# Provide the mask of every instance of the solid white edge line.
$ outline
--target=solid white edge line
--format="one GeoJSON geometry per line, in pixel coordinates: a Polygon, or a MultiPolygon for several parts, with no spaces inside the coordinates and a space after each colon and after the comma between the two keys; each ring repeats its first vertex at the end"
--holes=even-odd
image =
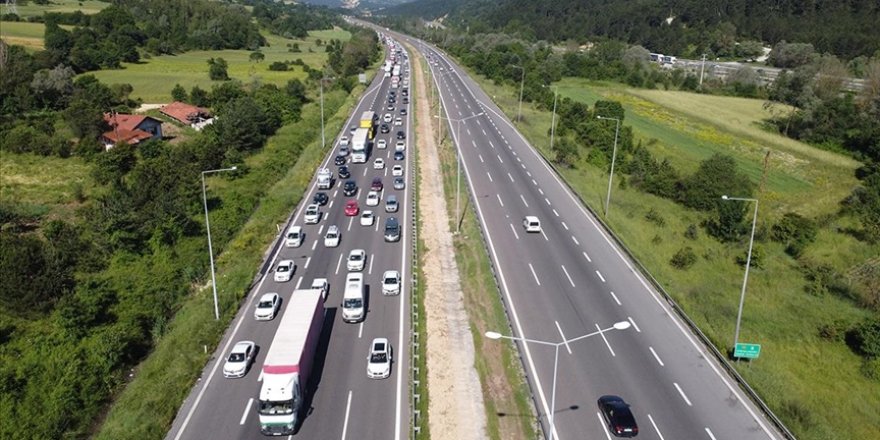
{"type": "Polygon", "coordinates": [[[347,401],[343,427],[342,433],[341,440],[345,440],[347,432],[348,423],[349,419],[351,402],[352,398],[352,392],[353,391],[349,390],[347,401]]]}
{"type": "Polygon", "coordinates": [[[612,357],[616,357],[616,355],[611,346],[600,326],[596,322],[596,327],[599,332],[600,335],[604,341],[612,356],[612,357]]]}
{"type": "Polygon", "coordinates": [[[676,389],[677,389],[681,396],[687,404],[689,406],[693,406],[691,402],[685,394],[681,387],[678,384],[674,382],[673,384],[676,389]]]}
{"type": "Polygon", "coordinates": [[[647,414],[647,415],[650,421],[658,435],[660,439],[661,440],[665,440],[662,434],[656,424],[650,413],[647,414]]]}
{"type": "Polygon", "coordinates": [[[665,366],[665,365],[659,357],[655,351],[652,346],[649,346],[649,349],[656,360],[660,366],[665,366]]]}
{"type": "Polygon", "coordinates": [[[240,420],[240,425],[244,425],[245,422],[247,418],[247,415],[250,413],[250,409],[253,403],[253,397],[249,398],[244,410],[244,411],[240,420]]]}

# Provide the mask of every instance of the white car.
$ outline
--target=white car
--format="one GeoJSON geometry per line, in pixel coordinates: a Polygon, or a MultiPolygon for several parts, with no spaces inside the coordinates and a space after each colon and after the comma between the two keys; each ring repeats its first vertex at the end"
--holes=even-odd
{"type": "Polygon", "coordinates": [[[367,196],[366,199],[366,205],[369,206],[378,206],[378,205],[380,201],[380,196],[378,192],[376,191],[370,191],[367,196]]]}
{"type": "Polygon", "coordinates": [[[384,159],[380,158],[376,158],[373,164],[373,169],[378,170],[383,170],[385,166],[384,159]]]}
{"type": "Polygon", "coordinates": [[[405,141],[401,140],[400,140],[396,142],[395,147],[395,151],[401,152],[405,151],[406,147],[406,145],[405,141]]]}
{"type": "Polygon", "coordinates": [[[377,141],[376,146],[379,149],[383,149],[387,148],[387,142],[385,139],[381,139],[377,141]]]}
{"type": "Polygon", "coordinates": [[[331,225],[328,229],[325,235],[324,239],[324,243],[325,247],[337,247],[340,241],[341,235],[339,228],[335,225],[331,225]]]}
{"type": "Polygon", "coordinates": [[[363,211],[360,217],[360,222],[361,226],[371,226],[374,224],[375,218],[373,211],[369,210],[364,210],[366,211],[363,211]]]}
{"type": "Polygon", "coordinates": [[[293,226],[287,231],[285,243],[287,247],[297,247],[301,246],[303,237],[302,228],[299,226],[293,226]]]}
{"type": "Polygon", "coordinates": [[[394,125],[397,126],[401,126],[403,122],[402,123],[402,118],[398,117],[394,120],[394,125]]]}
{"type": "Polygon", "coordinates": [[[386,199],[385,212],[394,213],[398,211],[399,206],[398,201],[396,195],[389,195],[386,199]]]}
{"type": "Polygon", "coordinates": [[[392,168],[392,176],[398,177],[399,176],[403,176],[403,166],[401,165],[394,165],[392,168]]]}
{"type": "Polygon", "coordinates": [[[390,113],[386,113],[383,117],[383,122],[388,123],[392,122],[392,116],[390,113]]]}
{"type": "Polygon", "coordinates": [[[292,277],[295,267],[293,260],[281,260],[278,264],[275,270],[274,279],[275,282],[288,282],[292,277]]]}
{"type": "Polygon", "coordinates": [[[319,222],[321,215],[318,204],[311,204],[307,206],[304,216],[304,222],[307,224],[316,224],[319,222]]]}
{"type": "Polygon", "coordinates": [[[366,258],[366,252],[362,249],[355,249],[350,251],[347,262],[347,270],[353,272],[365,270],[364,269],[366,258]]]}
{"type": "Polygon", "coordinates": [[[340,138],[339,145],[342,146],[348,146],[350,141],[349,142],[349,138],[347,136],[343,136],[340,138]]]}
{"type": "Polygon", "coordinates": [[[370,351],[368,357],[367,376],[372,379],[384,379],[389,377],[391,368],[392,356],[391,348],[388,339],[384,338],[375,338],[370,345],[370,351]]]}
{"type": "Polygon", "coordinates": [[[532,233],[541,233],[541,227],[540,222],[538,218],[534,216],[526,216],[523,220],[523,226],[527,232],[532,233]]]}
{"type": "Polygon", "coordinates": [[[325,301],[329,293],[329,284],[326,278],[315,278],[312,283],[310,289],[316,289],[321,291],[321,296],[325,301]]]}
{"type": "Polygon", "coordinates": [[[224,365],[223,371],[224,377],[231,378],[244,377],[254,359],[255,349],[255,343],[251,341],[238,341],[233,347],[224,365]]]}
{"type": "Polygon", "coordinates": [[[390,270],[385,272],[383,276],[382,289],[382,293],[385,295],[398,295],[400,292],[401,277],[399,272],[395,270],[390,270]]]}
{"type": "Polygon", "coordinates": [[[278,311],[280,303],[280,296],[276,293],[267,293],[262,295],[256,306],[254,313],[254,318],[257,320],[273,320],[278,311]]]}

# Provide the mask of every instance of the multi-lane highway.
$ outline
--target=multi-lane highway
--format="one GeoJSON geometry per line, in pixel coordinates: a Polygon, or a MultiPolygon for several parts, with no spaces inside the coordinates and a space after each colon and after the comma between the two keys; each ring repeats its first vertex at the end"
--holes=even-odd
{"type": "MultiPolygon", "coordinates": [[[[615,322],[630,322],[628,330],[613,330],[563,346],[560,350],[555,409],[555,432],[558,439],[611,438],[595,405],[600,395],[621,395],[630,405],[640,427],[639,439],[769,439],[782,438],[658,294],[553,171],[469,76],[443,53],[418,40],[395,34],[397,38],[408,40],[428,58],[447,120],[462,120],[460,127],[451,121],[448,128],[460,152],[463,170],[484,234],[516,336],[554,342],[610,328],[615,322]],[[542,225],[541,233],[527,233],[521,223],[526,215],[539,217],[542,225]]],[[[554,358],[554,348],[530,343],[520,345],[528,376],[535,393],[544,430],[549,434],[554,358]]]]}
{"type": "MultiPolygon", "coordinates": [[[[411,267],[411,165],[411,113],[401,114],[401,108],[409,109],[411,105],[403,104],[399,88],[393,110],[387,109],[391,78],[383,77],[381,70],[366,91],[339,135],[351,137],[349,127],[356,126],[361,113],[372,110],[381,115],[389,113],[402,118],[402,125],[391,125],[391,133],[383,134],[377,130],[376,140],[386,139],[387,149],[374,148],[367,164],[347,164],[359,189],[353,197],[343,196],[342,185],[345,180],[337,177],[332,189],[323,190],[329,197],[328,203],[320,208],[322,215],[318,224],[304,225],[303,210],[318,190],[314,182],[272,245],[270,255],[271,269],[281,260],[292,259],[297,264],[291,282],[275,283],[271,270],[264,273],[243,304],[196,385],[182,406],[165,439],[247,439],[261,437],[257,411],[262,366],[284,311],[285,303],[296,288],[308,288],[314,278],[328,278],[331,290],[325,304],[325,321],[313,375],[313,387],[306,401],[307,409],[297,437],[316,439],[399,439],[407,436],[409,417],[407,380],[410,324],[407,313],[411,267]],[[367,258],[363,272],[365,278],[367,311],[365,321],[354,324],[342,323],[340,306],[347,272],[345,260],[352,249],[365,249],[367,258]],[[231,347],[239,340],[253,340],[259,348],[252,368],[242,379],[223,378],[222,366],[231,347]],[[366,371],[370,341],[378,337],[388,338],[394,351],[391,376],[384,380],[368,379],[366,371]],[[255,321],[253,315],[255,303],[266,292],[277,292],[282,296],[281,311],[273,321],[255,321]],[[402,280],[400,294],[396,296],[383,296],[381,277],[386,270],[400,270],[402,280]],[[358,216],[345,216],[345,202],[357,199],[361,210],[370,209],[377,215],[373,226],[362,226],[358,216]],[[399,242],[385,242],[384,223],[388,216],[397,216],[403,229],[399,242]],[[374,207],[365,206],[365,198],[375,176],[383,178],[382,203],[374,207]],[[303,244],[296,248],[284,247],[283,236],[290,225],[302,226],[305,233],[303,244]],[[399,130],[407,132],[405,160],[394,160],[395,133],[399,130]],[[331,225],[338,226],[342,236],[339,247],[324,247],[324,234],[331,225]],[[405,188],[397,190],[392,187],[392,165],[404,165],[405,188]],[[400,205],[397,213],[387,214],[384,209],[385,198],[396,194],[400,205]],[[374,169],[373,160],[382,157],[386,164],[384,169],[374,169]]],[[[333,143],[322,166],[338,171],[333,162],[339,148],[333,143]]],[[[408,71],[405,57],[402,66],[408,71]]]]}

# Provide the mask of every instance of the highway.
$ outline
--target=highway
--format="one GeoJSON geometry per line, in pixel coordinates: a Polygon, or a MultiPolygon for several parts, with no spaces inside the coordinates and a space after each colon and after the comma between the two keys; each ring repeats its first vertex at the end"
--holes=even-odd
{"type": "MultiPolygon", "coordinates": [[[[344,197],[342,190],[343,179],[338,178],[332,160],[336,155],[339,135],[350,136],[349,127],[356,125],[362,112],[372,110],[381,116],[386,113],[387,97],[392,82],[380,72],[372,81],[333,144],[329,146],[323,165],[333,170],[336,180],[331,190],[324,190],[329,196],[329,202],[321,208],[322,216],[317,225],[303,225],[303,212],[317,190],[315,180],[268,251],[272,269],[280,259],[293,259],[296,265],[292,281],[276,284],[271,270],[266,271],[250,292],[177,415],[165,440],[198,439],[249,439],[262,438],[257,411],[262,366],[284,311],[285,302],[296,288],[308,288],[314,278],[328,278],[331,290],[325,304],[325,323],[312,376],[315,386],[306,401],[309,406],[296,437],[316,439],[399,439],[408,437],[409,421],[408,389],[409,329],[409,288],[412,237],[411,157],[411,111],[402,117],[403,126],[393,126],[390,134],[376,134],[376,139],[385,138],[390,146],[385,150],[375,149],[366,164],[347,164],[359,189],[355,197],[344,197]],[[340,306],[347,272],[345,261],[351,249],[365,249],[367,256],[364,270],[367,308],[366,319],[360,324],[342,323],[340,306]],[[252,340],[259,347],[254,364],[242,379],[224,379],[222,366],[232,345],[239,340],[252,340]],[[388,337],[394,352],[391,376],[384,380],[368,379],[366,372],[369,343],[376,337],[388,337]],[[262,294],[275,291],[282,296],[281,311],[275,320],[259,322],[253,319],[254,306],[262,294]],[[349,199],[357,199],[361,209],[371,209],[377,216],[373,226],[361,226],[358,217],[345,216],[343,208],[349,199]],[[400,270],[402,280],[400,296],[383,296],[381,278],[385,270],[400,270]],[[384,187],[380,206],[367,207],[364,200],[374,176],[382,176],[384,187]],[[283,236],[290,224],[303,226],[305,236],[302,246],[295,248],[284,247],[283,236]],[[385,218],[396,215],[402,227],[400,242],[385,242],[383,235],[385,218]],[[407,132],[406,160],[393,161],[395,133],[401,129],[407,132]],[[323,235],[330,225],[337,225],[343,234],[337,248],[324,247],[323,235]],[[405,190],[393,190],[391,166],[404,163],[405,190]],[[396,214],[385,214],[384,201],[389,194],[397,194],[400,207],[396,214]],[[382,170],[373,170],[373,159],[377,157],[383,157],[387,166],[382,170]]],[[[399,92],[393,115],[400,116],[399,109],[404,106],[399,92]]]]}
{"type": "MultiPolygon", "coordinates": [[[[410,42],[431,61],[432,78],[439,87],[445,120],[469,118],[459,123],[449,121],[447,128],[460,152],[464,177],[471,192],[469,202],[474,206],[485,237],[515,335],[553,343],[610,328],[621,320],[632,324],[627,330],[612,330],[561,347],[559,359],[554,422],[557,439],[611,439],[597,408],[596,399],[607,394],[622,396],[631,406],[643,439],[771,439],[782,438],[645,279],[531,145],[527,143],[478,85],[443,53],[418,40],[391,33],[410,42]],[[538,216],[542,224],[542,233],[526,233],[521,222],[526,215],[538,216]]],[[[549,433],[554,361],[554,348],[532,343],[519,344],[545,432],[549,433]]],[[[495,331],[506,333],[508,329],[476,329],[480,333],[495,331]]]]}

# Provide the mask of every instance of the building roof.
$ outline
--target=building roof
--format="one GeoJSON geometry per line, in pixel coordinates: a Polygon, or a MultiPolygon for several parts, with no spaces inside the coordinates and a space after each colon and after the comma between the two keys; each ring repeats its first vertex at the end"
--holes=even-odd
{"type": "Polygon", "coordinates": [[[123,142],[133,145],[149,139],[154,136],[150,133],[139,129],[131,130],[118,128],[104,133],[103,132],[103,137],[112,144],[123,142]]]}
{"type": "Polygon", "coordinates": [[[114,144],[121,142],[125,142],[133,145],[152,138],[153,134],[139,128],[144,121],[151,120],[160,124],[161,121],[146,115],[138,115],[113,113],[104,113],[104,121],[110,126],[110,130],[102,134],[103,138],[114,144]]]}
{"type": "Polygon", "coordinates": [[[176,101],[160,108],[160,112],[186,125],[194,123],[206,118],[210,117],[210,113],[207,109],[178,101],[176,101]]]}

